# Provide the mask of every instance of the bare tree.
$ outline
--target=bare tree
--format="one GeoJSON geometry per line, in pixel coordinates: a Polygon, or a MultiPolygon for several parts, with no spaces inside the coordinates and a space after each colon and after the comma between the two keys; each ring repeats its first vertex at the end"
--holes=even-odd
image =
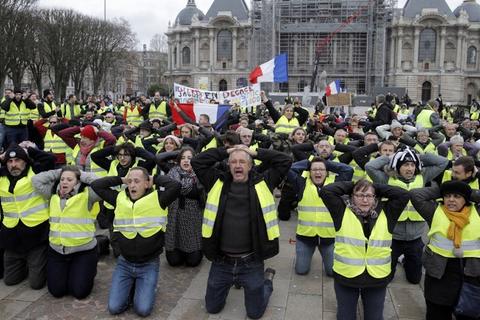
{"type": "Polygon", "coordinates": [[[165,53],[169,52],[168,51],[168,39],[166,35],[162,34],[155,34],[152,38],[150,42],[150,50],[165,53]]]}
{"type": "Polygon", "coordinates": [[[78,21],[76,32],[71,36],[73,37],[72,41],[75,45],[75,50],[72,51],[71,76],[74,83],[74,89],[75,95],[79,96],[83,86],[86,71],[89,67],[91,50],[93,43],[94,36],[93,32],[95,31],[94,25],[95,19],[86,16],[82,16],[80,21],[78,21]]]}
{"type": "MultiPolygon", "coordinates": [[[[34,28],[31,34],[27,35],[27,42],[29,43],[28,58],[28,68],[32,76],[35,83],[37,89],[40,94],[43,90],[42,85],[42,79],[44,74],[47,70],[48,65],[45,56],[42,51],[40,35],[41,30],[37,24],[32,24],[34,28]]],[[[37,16],[33,16],[33,19],[37,20],[39,18],[37,16]]]]}

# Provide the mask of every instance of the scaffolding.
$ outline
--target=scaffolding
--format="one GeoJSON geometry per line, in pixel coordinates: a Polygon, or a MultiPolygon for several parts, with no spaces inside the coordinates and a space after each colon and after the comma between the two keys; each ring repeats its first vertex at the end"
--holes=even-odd
{"type": "MultiPolygon", "coordinates": [[[[343,89],[357,94],[371,94],[374,87],[383,86],[384,82],[386,57],[386,29],[396,4],[396,0],[254,0],[252,4],[252,16],[254,48],[253,61],[258,64],[268,60],[278,53],[289,53],[289,83],[276,85],[275,89],[280,91],[301,92],[305,86],[309,86],[315,63],[318,63],[319,74],[325,71],[327,75],[326,83],[339,79],[343,89]]],[[[317,85],[313,91],[317,92],[323,89],[322,84],[316,81],[317,85]]]]}

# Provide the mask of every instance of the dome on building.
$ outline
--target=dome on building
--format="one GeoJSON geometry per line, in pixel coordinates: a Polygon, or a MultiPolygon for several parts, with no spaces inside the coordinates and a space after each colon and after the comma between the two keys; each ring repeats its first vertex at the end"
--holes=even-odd
{"type": "Polygon", "coordinates": [[[203,20],[205,16],[203,12],[197,8],[194,0],[189,0],[187,6],[179,12],[179,13],[176,18],[175,23],[175,24],[184,25],[191,25],[192,21],[192,18],[196,15],[198,19],[199,20],[203,20]]]}
{"type": "Polygon", "coordinates": [[[480,22],[480,5],[474,0],[464,0],[464,2],[454,10],[454,15],[457,17],[461,16],[460,15],[460,11],[463,10],[468,14],[469,20],[471,22],[480,22]]]}

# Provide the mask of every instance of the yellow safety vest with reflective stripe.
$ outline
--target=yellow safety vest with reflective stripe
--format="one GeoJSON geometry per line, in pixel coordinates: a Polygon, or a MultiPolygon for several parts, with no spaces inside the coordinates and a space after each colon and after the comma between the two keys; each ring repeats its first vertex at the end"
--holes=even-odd
{"type": "MultiPolygon", "coordinates": [[[[452,180],[452,171],[450,170],[445,170],[443,175],[442,182],[442,183],[452,180]]],[[[474,179],[474,180],[469,183],[468,183],[471,188],[477,190],[479,190],[480,189],[480,185],[478,179],[474,179]]]]}
{"type": "Polygon", "coordinates": [[[410,111],[408,107],[404,109],[402,107],[399,111],[399,114],[402,115],[407,115],[407,117],[410,113],[410,111]]]}
{"type": "Polygon", "coordinates": [[[430,117],[435,111],[427,109],[423,109],[418,115],[416,119],[416,125],[422,128],[429,129],[433,127],[433,126],[430,120],[430,117]]]}
{"type": "Polygon", "coordinates": [[[420,154],[427,154],[425,153],[437,154],[436,147],[432,142],[429,142],[425,147],[424,149],[418,144],[415,145],[414,149],[420,154]]]}
{"type": "Polygon", "coordinates": [[[475,111],[471,113],[470,119],[473,120],[479,120],[480,114],[480,112],[476,111],[475,111]]]}
{"type": "Polygon", "coordinates": [[[72,156],[72,150],[59,136],[55,134],[49,129],[47,129],[44,139],[44,151],[48,151],[53,153],[56,154],[60,154],[65,153],[66,163],[71,163],[73,159],[72,156]]]}
{"type": "MultiPolygon", "coordinates": [[[[428,233],[429,241],[427,246],[434,252],[444,257],[451,258],[455,258],[455,255],[453,254],[454,246],[453,240],[449,239],[447,235],[450,224],[450,221],[443,211],[439,204],[433,216],[432,224],[428,233]]],[[[480,258],[480,218],[477,210],[474,205],[472,207],[468,224],[462,229],[462,240],[460,248],[463,250],[463,257],[468,258],[480,258]]]]}
{"type": "MultiPolygon", "coordinates": [[[[49,105],[44,101],[43,103],[44,109],[45,112],[48,113],[53,111],[56,110],[56,105],[54,101],[51,102],[51,106],[49,105]]],[[[35,107],[37,108],[31,110],[30,114],[30,118],[33,120],[37,120],[42,118],[41,117],[38,110],[38,107],[35,107]]]]}
{"type": "Polygon", "coordinates": [[[49,240],[51,244],[58,246],[70,247],[81,246],[86,244],[92,241],[95,235],[95,224],[96,214],[88,210],[88,196],[89,198],[88,188],[85,188],[83,192],[77,194],[66,200],[65,208],[61,209],[61,198],[56,194],[52,195],[50,202],[50,219],[49,217],[50,227],[49,240]]]}
{"type": "Polygon", "coordinates": [[[13,193],[9,192],[10,183],[7,177],[5,176],[0,177],[0,201],[2,206],[3,216],[3,225],[7,228],[13,228],[18,225],[19,220],[28,227],[34,227],[48,220],[49,215],[48,210],[48,203],[41,195],[36,192],[32,185],[31,179],[35,174],[31,168],[26,176],[17,181],[13,193]]]}
{"type": "Polygon", "coordinates": [[[300,125],[296,117],[294,117],[290,120],[288,120],[283,114],[278,120],[275,125],[275,132],[278,133],[284,133],[288,134],[292,133],[294,129],[300,126],[300,125]]]}
{"type": "MultiPolygon", "coordinates": [[[[328,209],[323,202],[323,201],[318,195],[317,186],[312,182],[309,174],[307,174],[305,187],[302,198],[297,207],[298,213],[298,220],[296,232],[299,235],[310,237],[319,236],[323,238],[335,238],[335,231],[332,218],[328,209]]],[[[334,182],[334,176],[330,175],[325,179],[324,186],[334,182]]]]}
{"type": "MultiPolygon", "coordinates": [[[[116,159],[111,162],[109,170],[107,176],[111,177],[118,176],[118,172],[117,167],[119,165],[119,161],[116,159]]],[[[111,188],[112,189],[119,191],[125,190],[127,186],[122,184],[111,188]]],[[[114,209],[114,206],[113,206],[106,202],[104,202],[104,206],[108,209],[114,209]]],[[[130,167],[132,168],[138,166],[138,160],[136,160],[136,162],[130,167]]]]}
{"type": "Polygon", "coordinates": [[[139,199],[134,202],[128,197],[126,191],[124,190],[118,193],[115,209],[115,217],[113,223],[113,231],[122,233],[127,239],[134,239],[138,233],[141,237],[146,238],[150,237],[163,230],[165,230],[167,222],[167,210],[160,207],[158,196],[158,192],[155,190],[139,199]]]}
{"type": "Polygon", "coordinates": [[[61,104],[61,111],[63,118],[70,120],[74,118],[79,117],[81,113],[81,106],[77,104],[76,103],[73,107],[73,116],[71,113],[71,108],[69,104],[67,103],[63,103],[65,104],[61,104]]]}
{"type": "MultiPolygon", "coordinates": [[[[256,194],[261,206],[263,218],[267,229],[268,240],[273,240],[279,237],[280,233],[275,202],[273,195],[265,182],[263,180],[255,185],[256,194]]],[[[205,238],[211,238],[217,215],[223,183],[219,178],[210,191],[209,190],[203,216],[202,231],[202,236],[205,238]]]]}
{"type": "MultiPolygon", "coordinates": [[[[88,155],[85,164],[85,168],[82,168],[83,171],[88,172],[92,172],[98,176],[103,177],[107,176],[107,171],[99,166],[93,161],[91,159],[91,154],[103,148],[104,146],[104,142],[103,140],[92,149],[88,155]]],[[[71,165],[76,165],[78,166],[79,159],[78,158],[80,155],[80,147],[78,143],[73,150],[72,155],[72,160],[71,165]]]]}
{"type": "Polygon", "coordinates": [[[142,122],[143,120],[140,114],[138,107],[136,107],[132,110],[129,106],[127,109],[126,116],[127,123],[128,125],[139,126],[142,122]]]}
{"type": "Polygon", "coordinates": [[[201,151],[205,151],[209,149],[216,148],[218,147],[217,140],[214,135],[214,137],[209,141],[209,143],[205,146],[203,147],[201,151]]]}
{"type": "MultiPolygon", "coordinates": [[[[253,151],[257,151],[258,147],[259,149],[258,143],[254,143],[256,144],[250,146],[249,149],[253,151]]],[[[262,161],[257,159],[254,159],[254,164],[258,166],[259,165],[263,162],[262,161]]]]}
{"type": "Polygon", "coordinates": [[[392,235],[388,230],[388,225],[385,213],[381,211],[368,239],[364,234],[362,224],[350,209],[346,207],[340,230],[337,231],[335,235],[334,260],[333,269],[336,273],[347,278],[353,278],[359,276],[366,270],[370,276],[378,279],[387,277],[391,272],[391,251],[392,235]]]}
{"type": "Polygon", "coordinates": [[[155,108],[155,104],[152,103],[150,106],[148,115],[149,119],[159,119],[163,120],[167,118],[167,111],[166,107],[167,105],[166,101],[162,101],[157,108],[156,106],[155,108]]]}
{"type": "MultiPolygon", "coordinates": [[[[456,160],[456,159],[450,148],[448,150],[447,159],[450,160],[456,160]]],[[[461,152],[462,156],[466,156],[467,154],[465,150],[463,148],[461,152]]]]}
{"type": "MultiPolygon", "coordinates": [[[[355,160],[352,160],[350,164],[350,165],[354,170],[353,176],[352,179],[353,182],[356,182],[362,179],[366,179],[369,181],[371,181],[370,177],[369,177],[364,169],[363,169],[357,164],[355,160]]],[[[370,155],[370,159],[372,159],[375,157],[372,155],[370,155]]]]}
{"type": "MultiPolygon", "coordinates": [[[[423,176],[419,174],[415,176],[414,182],[409,183],[405,183],[399,179],[394,178],[390,177],[388,181],[388,185],[395,186],[399,187],[405,190],[410,191],[411,189],[420,188],[424,187],[424,183],[423,176]]],[[[407,219],[411,221],[425,221],[418,213],[415,209],[410,200],[407,205],[398,220],[399,221],[406,221],[407,219]]]]}
{"type": "Polygon", "coordinates": [[[19,106],[17,106],[13,101],[10,103],[10,107],[9,111],[5,112],[5,125],[9,126],[26,125],[28,120],[30,119],[30,111],[26,106],[25,102],[21,101],[19,106]]]}

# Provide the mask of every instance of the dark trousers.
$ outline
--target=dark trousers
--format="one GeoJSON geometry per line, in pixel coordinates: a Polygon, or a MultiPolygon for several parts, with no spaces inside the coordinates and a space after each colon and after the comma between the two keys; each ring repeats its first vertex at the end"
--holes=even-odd
{"type": "Polygon", "coordinates": [[[41,245],[25,253],[19,253],[5,249],[4,258],[4,282],[7,286],[11,285],[15,285],[21,282],[28,277],[30,287],[35,290],[41,289],[45,286],[46,278],[47,249],[47,245],[41,245]]]}
{"type": "Polygon", "coordinates": [[[166,258],[170,266],[176,266],[185,265],[189,267],[194,267],[199,265],[203,257],[203,254],[201,250],[196,251],[189,253],[187,253],[177,249],[172,250],[174,251],[166,251],[166,258]]]}
{"type": "Polygon", "coordinates": [[[4,274],[4,250],[2,249],[0,249],[0,279],[2,279],[4,274]]]}
{"type": "Polygon", "coordinates": [[[386,287],[359,288],[349,287],[340,284],[336,281],[334,281],[334,286],[337,302],[337,320],[356,320],[357,307],[359,296],[361,296],[364,310],[364,320],[383,320],[383,315],[384,303],[386,292],[386,287]]]}
{"type": "MultiPolygon", "coordinates": [[[[447,306],[436,304],[427,300],[426,301],[426,320],[451,320],[453,319],[453,315],[454,307],[450,306],[447,306]]],[[[460,316],[456,315],[455,318],[457,320],[475,320],[475,318],[466,317],[464,316],[460,316]]]]}
{"type": "Polygon", "coordinates": [[[11,144],[15,143],[17,144],[28,139],[28,132],[27,127],[13,127],[5,126],[5,149],[9,147],[11,144]]]}
{"type": "Polygon", "coordinates": [[[293,189],[291,185],[287,183],[285,183],[282,188],[281,193],[281,197],[277,210],[278,214],[278,218],[281,220],[289,220],[291,216],[291,212],[296,206],[296,193],[293,189]]]}
{"type": "Polygon", "coordinates": [[[222,261],[212,263],[209,274],[205,299],[207,312],[215,314],[221,311],[224,307],[229,291],[233,284],[237,284],[244,288],[244,297],[247,316],[253,319],[259,319],[264,313],[273,289],[272,281],[264,278],[264,265],[263,261],[257,261],[241,262],[233,264],[222,261]]]}
{"type": "Polygon", "coordinates": [[[392,240],[392,279],[394,275],[398,259],[403,253],[404,257],[403,263],[405,271],[407,281],[413,284],[417,284],[420,283],[422,274],[422,266],[421,259],[423,251],[424,244],[421,238],[410,241],[392,240]]]}
{"type": "Polygon", "coordinates": [[[47,284],[49,292],[55,297],[59,298],[69,294],[78,299],[82,299],[87,297],[91,293],[97,271],[97,263],[98,259],[96,247],[90,250],[64,255],[59,253],[50,248],[48,249],[47,264],[47,284]]]}

